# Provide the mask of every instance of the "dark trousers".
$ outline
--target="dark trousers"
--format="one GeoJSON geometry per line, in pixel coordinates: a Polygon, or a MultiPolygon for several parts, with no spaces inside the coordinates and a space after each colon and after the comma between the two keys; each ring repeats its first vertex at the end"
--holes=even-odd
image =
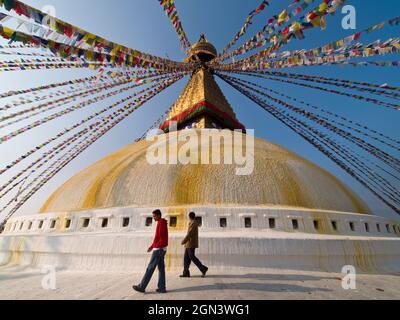
{"type": "Polygon", "coordinates": [[[189,269],[192,262],[197,266],[202,273],[204,273],[207,269],[207,267],[202,264],[200,260],[196,257],[195,253],[196,249],[192,248],[186,248],[185,252],[184,261],[184,270],[183,275],[188,276],[190,276],[190,271],[189,269]]]}
{"type": "Polygon", "coordinates": [[[159,275],[158,288],[162,290],[167,288],[166,287],[165,262],[165,259],[166,251],[162,250],[154,250],[150,262],[143,279],[140,285],[139,286],[145,291],[153,275],[156,268],[158,267],[159,275]]]}

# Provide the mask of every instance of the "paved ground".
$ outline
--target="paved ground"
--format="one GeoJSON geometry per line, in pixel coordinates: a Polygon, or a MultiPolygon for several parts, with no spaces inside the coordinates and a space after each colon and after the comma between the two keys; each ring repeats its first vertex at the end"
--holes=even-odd
{"type": "Polygon", "coordinates": [[[132,291],[131,287],[133,283],[138,283],[142,275],[136,274],[122,274],[98,273],[94,274],[74,272],[57,272],[57,290],[43,290],[42,285],[43,275],[37,270],[8,269],[0,271],[0,299],[25,299],[34,300],[38,299],[69,300],[74,299],[97,300],[109,299],[126,300],[141,300],[145,299],[158,300],[167,300],[196,299],[207,300],[214,299],[218,300],[225,299],[237,300],[256,299],[386,299],[400,299],[400,275],[357,275],[357,290],[342,290],[342,274],[270,270],[260,273],[234,272],[211,274],[204,279],[196,275],[190,279],[180,279],[177,274],[168,274],[168,295],[155,294],[156,278],[154,278],[148,289],[148,293],[144,295],[132,291]]]}

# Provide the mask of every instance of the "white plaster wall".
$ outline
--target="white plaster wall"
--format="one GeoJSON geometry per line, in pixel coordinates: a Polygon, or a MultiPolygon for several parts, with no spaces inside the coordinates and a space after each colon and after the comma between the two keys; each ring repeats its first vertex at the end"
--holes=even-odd
{"type": "MultiPolygon", "coordinates": [[[[217,230],[223,232],[234,230],[241,230],[245,228],[245,218],[249,217],[252,221],[252,227],[246,230],[250,231],[262,229],[270,229],[269,219],[275,219],[276,229],[277,231],[356,236],[383,237],[400,237],[400,222],[371,215],[299,208],[281,207],[262,207],[176,207],[160,208],[167,219],[172,216],[178,216],[180,228],[171,231],[183,231],[187,222],[187,214],[192,211],[202,218],[203,223],[202,230],[207,231],[217,230]],[[220,228],[220,218],[227,218],[228,228],[220,228]],[[299,227],[297,231],[293,229],[292,220],[297,220],[299,227]],[[318,221],[319,229],[314,228],[314,221],[318,221]],[[332,221],[336,222],[337,230],[332,227],[332,221]],[[353,231],[350,227],[351,222],[355,226],[353,231]],[[368,232],[365,228],[368,223],[368,232]]],[[[147,231],[154,229],[154,225],[149,228],[145,226],[146,218],[153,217],[151,213],[155,208],[122,207],[74,212],[66,212],[36,215],[21,217],[16,217],[8,221],[4,234],[22,235],[39,234],[62,234],[100,232],[105,233],[147,231]],[[101,219],[108,219],[108,228],[101,228],[101,219]],[[124,218],[130,218],[128,227],[123,227],[122,222],[124,218]],[[82,227],[84,219],[90,219],[90,225],[86,228],[82,227]],[[64,227],[67,219],[72,220],[69,228],[64,227]],[[55,228],[50,227],[53,220],[57,221],[55,228]],[[41,220],[43,223],[42,228],[38,228],[41,220]],[[32,228],[28,229],[31,222],[32,228]]]]}
{"type": "MultiPolygon", "coordinates": [[[[209,267],[227,270],[234,268],[277,268],[299,270],[318,270],[340,272],[344,265],[353,265],[361,272],[400,272],[400,238],[380,238],[310,235],[301,233],[293,234],[270,231],[249,233],[238,231],[221,233],[205,232],[201,233],[199,256],[209,267]]],[[[152,243],[153,232],[136,232],[121,234],[106,234],[94,233],[90,234],[58,235],[6,236],[0,237],[0,268],[18,265],[38,268],[48,265],[54,265],[59,270],[143,272],[150,258],[145,249],[152,243]]],[[[169,271],[178,272],[182,270],[183,249],[180,243],[185,233],[175,233],[171,235],[166,262],[169,271]]]]}
{"type": "MultiPolygon", "coordinates": [[[[175,272],[182,271],[183,249],[180,243],[185,234],[186,226],[186,212],[195,211],[203,220],[203,225],[200,231],[201,236],[199,254],[206,264],[214,268],[226,269],[235,268],[276,268],[300,270],[319,270],[339,272],[344,265],[355,265],[360,272],[400,272],[400,228],[398,222],[374,216],[339,212],[277,207],[171,207],[162,209],[167,219],[171,216],[178,215],[181,220],[176,228],[170,228],[170,244],[166,261],[168,269],[175,272]],[[218,221],[223,217],[228,219],[228,228],[221,228],[218,221]],[[245,228],[244,220],[247,216],[252,218],[252,228],[245,228]],[[269,229],[269,218],[275,219],[276,229],[269,229]],[[298,220],[299,230],[293,230],[292,219],[298,220]],[[338,230],[333,230],[332,221],[337,222],[338,230]],[[316,230],[313,222],[318,220],[320,228],[316,230]],[[350,230],[350,221],[354,224],[355,230],[350,230]],[[379,232],[376,227],[377,223],[381,226],[379,232]],[[369,232],[365,227],[366,222],[369,226],[369,232]]],[[[126,207],[68,213],[57,213],[13,218],[8,222],[5,233],[0,236],[0,266],[4,268],[14,265],[38,267],[54,264],[58,269],[78,270],[143,272],[150,258],[146,251],[153,239],[155,224],[150,227],[145,226],[146,217],[151,217],[152,208],[126,207]],[[124,217],[130,217],[130,224],[126,227],[121,226],[124,217]],[[107,228],[101,228],[102,219],[109,219],[107,228]],[[84,219],[90,219],[90,225],[85,229],[82,225],[84,219]],[[66,219],[71,219],[70,228],[65,228],[66,219]],[[51,221],[57,221],[55,228],[51,229],[51,221]],[[40,220],[44,225],[39,229],[40,220]],[[24,228],[18,229],[22,222],[24,228]]]]}

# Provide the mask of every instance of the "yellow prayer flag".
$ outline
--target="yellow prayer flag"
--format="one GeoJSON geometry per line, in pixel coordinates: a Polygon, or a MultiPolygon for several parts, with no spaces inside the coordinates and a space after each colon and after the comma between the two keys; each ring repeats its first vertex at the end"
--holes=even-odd
{"type": "Polygon", "coordinates": [[[372,28],[373,30],[377,30],[380,29],[385,26],[385,22],[383,22],[377,25],[372,28]]]}
{"type": "Polygon", "coordinates": [[[325,3],[321,3],[319,7],[319,11],[322,12],[326,11],[328,8],[328,4],[324,2],[325,3]]]}
{"type": "Polygon", "coordinates": [[[284,21],[288,18],[288,12],[286,8],[280,15],[279,13],[278,19],[278,23],[280,23],[284,21]]]}
{"type": "Polygon", "coordinates": [[[315,18],[310,22],[312,23],[314,27],[321,26],[321,19],[319,16],[315,18]]]}
{"type": "Polygon", "coordinates": [[[291,31],[297,31],[301,29],[302,27],[300,23],[299,22],[295,22],[291,25],[290,30],[291,31]]]}
{"type": "Polygon", "coordinates": [[[3,29],[3,33],[9,38],[13,35],[14,32],[15,31],[4,26],[1,28],[3,29]]]}
{"type": "Polygon", "coordinates": [[[336,44],[339,48],[340,47],[344,46],[344,40],[340,40],[336,42],[336,44]]]}

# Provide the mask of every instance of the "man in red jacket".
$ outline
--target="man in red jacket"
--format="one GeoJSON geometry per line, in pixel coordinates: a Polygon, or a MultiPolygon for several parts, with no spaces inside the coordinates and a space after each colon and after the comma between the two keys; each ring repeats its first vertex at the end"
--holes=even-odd
{"type": "Polygon", "coordinates": [[[145,275],[140,285],[134,286],[133,287],[134,290],[139,292],[144,293],[153,275],[156,268],[158,267],[159,275],[159,279],[157,293],[166,293],[166,286],[165,263],[164,261],[167,250],[168,244],[168,225],[166,220],[162,218],[162,214],[160,210],[155,210],[153,213],[153,218],[157,223],[157,227],[155,237],[152,245],[148,248],[148,253],[153,252],[150,262],[145,275]]]}

